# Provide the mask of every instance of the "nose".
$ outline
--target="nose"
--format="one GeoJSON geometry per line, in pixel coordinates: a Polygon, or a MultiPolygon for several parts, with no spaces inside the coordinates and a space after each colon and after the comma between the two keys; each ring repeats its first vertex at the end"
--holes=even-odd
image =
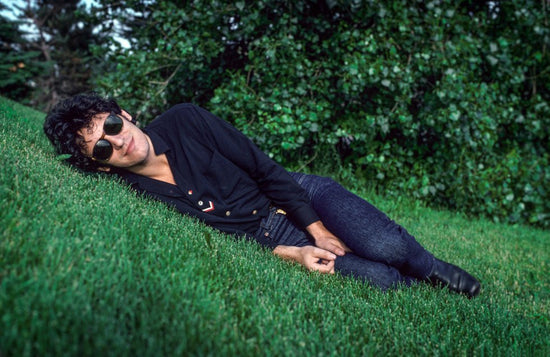
{"type": "Polygon", "coordinates": [[[119,134],[115,135],[106,135],[105,137],[113,146],[113,148],[118,150],[122,148],[124,144],[124,138],[119,134]]]}

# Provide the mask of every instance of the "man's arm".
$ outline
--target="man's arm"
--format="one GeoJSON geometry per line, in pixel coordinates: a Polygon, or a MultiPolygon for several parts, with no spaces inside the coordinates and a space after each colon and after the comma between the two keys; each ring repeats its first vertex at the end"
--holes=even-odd
{"type": "Polygon", "coordinates": [[[334,262],[337,256],[329,251],[313,246],[306,246],[302,247],[278,245],[272,252],[285,260],[289,260],[297,262],[304,266],[311,271],[317,271],[324,273],[334,274],[334,262]]]}
{"type": "Polygon", "coordinates": [[[289,174],[285,169],[256,147],[252,141],[227,122],[199,107],[193,107],[187,118],[185,129],[191,135],[202,138],[202,143],[215,150],[250,177],[256,184],[263,194],[272,201],[273,205],[286,211],[290,220],[301,229],[320,219],[311,205],[307,194],[303,189],[289,174]]]}

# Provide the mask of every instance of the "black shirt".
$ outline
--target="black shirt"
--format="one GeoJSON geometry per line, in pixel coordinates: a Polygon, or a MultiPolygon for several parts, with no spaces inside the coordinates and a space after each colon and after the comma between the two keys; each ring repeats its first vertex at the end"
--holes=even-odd
{"type": "Polygon", "coordinates": [[[259,227],[260,220],[267,215],[271,205],[285,210],[290,220],[300,228],[304,228],[319,219],[310,204],[306,193],[281,166],[277,164],[261,151],[245,136],[228,123],[199,107],[189,104],[181,104],[173,107],[161,115],[145,128],[144,132],[150,137],[156,155],[166,154],[176,185],[163,182],[125,171],[120,175],[135,189],[175,207],[182,213],[191,215],[220,230],[229,233],[253,235],[259,227]]]}

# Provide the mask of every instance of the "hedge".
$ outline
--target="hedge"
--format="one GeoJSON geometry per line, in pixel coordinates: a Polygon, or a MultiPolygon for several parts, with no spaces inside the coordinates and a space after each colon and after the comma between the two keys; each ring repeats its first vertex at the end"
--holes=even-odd
{"type": "Polygon", "coordinates": [[[184,6],[174,1],[151,2],[129,1],[118,12],[112,9],[109,15],[124,19],[132,31],[131,48],[109,47],[111,70],[107,70],[98,78],[97,85],[103,92],[114,95],[144,123],[176,102],[191,101],[203,106],[236,125],[275,159],[288,167],[326,165],[346,168],[350,175],[388,195],[410,195],[428,203],[512,223],[528,223],[547,228],[550,224],[549,176],[550,74],[548,8],[547,1],[459,1],[455,0],[411,1],[334,1],[210,1],[196,0],[184,6]]]}

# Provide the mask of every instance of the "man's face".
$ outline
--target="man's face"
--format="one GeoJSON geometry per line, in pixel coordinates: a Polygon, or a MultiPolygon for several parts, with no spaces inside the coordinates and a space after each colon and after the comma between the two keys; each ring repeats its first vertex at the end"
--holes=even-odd
{"type": "MultiPolygon", "coordinates": [[[[121,131],[115,135],[104,135],[104,122],[110,113],[104,113],[96,115],[93,119],[90,127],[81,129],[78,133],[83,137],[85,147],[84,154],[91,158],[96,143],[102,138],[110,143],[113,149],[111,157],[106,160],[97,160],[98,162],[107,164],[112,166],[129,169],[145,165],[151,152],[151,145],[147,136],[131,122],[131,116],[123,110],[121,116],[123,119],[123,126],[121,131]]],[[[106,165],[105,169],[109,169],[106,165]]]]}

